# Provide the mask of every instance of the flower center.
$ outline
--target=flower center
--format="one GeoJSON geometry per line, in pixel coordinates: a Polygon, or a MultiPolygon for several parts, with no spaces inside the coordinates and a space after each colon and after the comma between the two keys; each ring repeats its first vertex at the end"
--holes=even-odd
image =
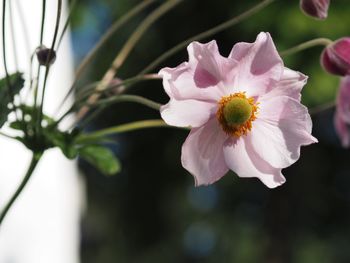
{"type": "Polygon", "coordinates": [[[253,97],[247,98],[244,92],[239,92],[231,95],[222,97],[218,103],[219,105],[216,115],[217,115],[217,118],[223,129],[228,135],[238,137],[247,134],[247,132],[251,130],[252,126],[252,123],[256,118],[258,107],[253,97]]]}

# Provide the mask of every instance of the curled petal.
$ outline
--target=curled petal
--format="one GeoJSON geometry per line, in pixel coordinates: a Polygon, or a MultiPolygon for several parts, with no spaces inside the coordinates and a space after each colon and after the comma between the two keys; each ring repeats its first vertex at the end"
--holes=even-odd
{"type": "Polygon", "coordinates": [[[165,105],[160,108],[161,116],[167,124],[179,127],[197,127],[201,126],[206,123],[215,112],[217,105],[209,102],[200,101],[196,100],[183,100],[179,101],[174,99],[172,99],[165,105]]]}
{"type": "Polygon", "coordinates": [[[267,92],[274,87],[275,84],[281,79],[283,72],[283,62],[278,53],[269,33],[263,33],[265,32],[259,34],[255,42],[253,43],[239,43],[234,46],[229,56],[231,58],[238,62],[237,68],[235,70],[235,79],[230,91],[232,93],[237,90],[246,92],[250,96],[258,96],[267,92]]]}
{"type": "Polygon", "coordinates": [[[203,73],[203,71],[194,69],[188,62],[185,62],[174,68],[163,68],[159,73],[163,78],[163,85],[165,90],[169,97],[178,100],[191,99],[211,101],[216,101],[224,94],[220,86],[212,86],[213,82],[212,77],[203,73]]]}
{"type": "Polygon", "coordinates": [[[231,139],[226,142],[224,146],[224,156],[227,166],[236,173],[239,177],[256,177],[261,180],[264,184],[270,188],[274,188],[281,185],[286,181],[279,168],[275,168],[270,165],[258,155],[257,155],[252,147],[246,139],[242,137],[236,140],[231,139]]]}
{"type": "Polygon", "coordinates": [[[228,170],[223,155],[223,144],[227,137],[218,125],[216,118],[212,118],[208,123],[201,127],[192,129],[185,142],[182,147],[182,154],[181,159],[183,167],[189,171],[195,178],[195,186],[212,184],[226,174],[228,170]]]}
{"type": "Polygon", "coordinates": [[[289,166],[298,160],[300,156],[300,148],[302,145],[306,145],[317,142],[317,139],[311,135],[312,125],[310,116],[306,107],[300,104],[297,100],[285,96],[283,97],[274,97],[267,100],[261,101],[261,105],[258,119],[253,123],[253,127],[251,133],[247,135],[256,153],[273,167],[282,168],[289,166]]]}
{"type": "Polygon", "coordinates": [[[237,62],[229,58],[222,57],[219,52],[217,44],[215,40],[211,41],[211,42],[204,44],[197,42],[192,42],[187,48],[189,56],[189,63],[192,65],[196,65],[196,72],[201,74],[195,77],[197,77],[197,84],[201,82],[208,83],[212,85],[216,85],[220,82],[226,82],[228,77],[230,77],[230,73],[232,69],[236,66],[237,62]]]}
{"type": "Polygon", "coordinates": [[[265,96],[287,96],[292,98],[298,101],[300,101],[301,97],[301,93],[300,93],[305,84],[306,84],[308,77],[301,73],[297,71],[295,71],[285,67],[281,79],[276,85],[268,94],[264,95],[265,96]]]}

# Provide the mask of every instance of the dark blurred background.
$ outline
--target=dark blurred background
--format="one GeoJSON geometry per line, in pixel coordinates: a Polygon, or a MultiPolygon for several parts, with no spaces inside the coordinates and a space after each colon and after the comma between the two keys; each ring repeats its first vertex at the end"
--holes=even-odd
{"type": "MultiPolygon", "coordinates": [[[[320,143],[303,148],[300,161],[283,171],[288,181],[282,186],[273,190],[266,188],[258,179],[240,179],[231,172],[212,186],[195,188],[192,176],[183,169],[180,162],[181,146],[189,132],[175,129],[152,129],[132,132],[115,136],[117,144],[110,146],[122,163],[122,172],[112,177],[104,177],[86,163],[80,162],[87,186],[87,208],[81,223],[81,255],[83,263],[138,262],[294,262],[303,263],[350,262],[350,168],[349,151],[341,148],[333,127],[333,108],[313,115],[314,133],[320,143]]],[[[298,0],[288,1],[277,1],[249,19],[206,40],[217,39],[222,55],[227,55],[234,44],[239,41],[252,42],[260,31],[270,32],[278,49],[283,50],[302,42],[319,37],[338,38],[350,34],[350,6],[348,0],[332,1],[328,20],[317,21],[304,15],[300,10],[298,0]]],[[[144,35],[119,72],[118,77],[124,79],[133,76],[165,51],[186,38],[203,31],[240,13],[259,2],[255,0],[236,1],[228,0],[186,0],[162,18],[144,35]]],[[[113,22],[139,2],[130,0],[81,0],[74,12],[72,24],[72,35],[75,57],[77,65],[113,22]]],[[[312,108],[335,99],[339,79],[324,72],[319,65],[319,57],[322,47],[316,47],[285,58],[286,66],[309,75],[309,81],[303,91],[303,103],[312,108]]],[[[100,79],[130,34],[148,13],[155,8],[155,4],[131,21],[108,42],[86,72],[80,86],[100,79]]],[[[120,103],[108,108],[86,128],[92,130],[137,120],[159,118],[159,112],[134,104],[120,103]]],[[[152,81],[136,85],[131,92],[165,104],[168,100],[160,81],[152,81]]],[[[185,48],[162,65],[172,67],[188,59],[185,48]]]]}

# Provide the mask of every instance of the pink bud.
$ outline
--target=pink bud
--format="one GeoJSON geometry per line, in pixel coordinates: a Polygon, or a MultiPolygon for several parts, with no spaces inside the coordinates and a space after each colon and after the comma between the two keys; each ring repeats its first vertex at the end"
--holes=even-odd
{"type": "Polygon", "coordinates": [[[350,145],[350,76],[346,76],[348,77],[342,78],[337,98],[336,112],[335,115],[334,120],[336,131],[342,143],[343,147],[348,148],[350,145]]]}
{"type": "Polygon", "coordinates": [[[321,56],[321,64],[326,71],[332,74],[343,76],[350,74],[350,37],[346,37],[338,40],[325,48],[321,56]]]}
{"type": "Polygon", "coordinates": [[[301,8],[306,14],[318,19],[326,19],[328,14],[328,9],[330,1],[331,0],[301,0],[300,2],[300,6],[301,8]]]}

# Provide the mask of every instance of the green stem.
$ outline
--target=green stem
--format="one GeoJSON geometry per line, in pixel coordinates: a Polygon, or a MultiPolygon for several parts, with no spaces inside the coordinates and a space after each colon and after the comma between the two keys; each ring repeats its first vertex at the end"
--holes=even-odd
{"type": "Polygon", "coordinates": [[[44,28],[45,24],[46,10],[46,0],[43,0],[42,3],[42,16],[41,23],[40,38],[39,42],[41,46],[43,44],[44,28]]]}
{"type": "MultiPolygon", "coordinates": [[[[108,70],[103,77],[100,84],[96,88],[97,91],[101,91],[108,87],[108,86],[113,79],[116,74],[118,70],[122,65],[132,50],[136,45],[140,39],[149,28],[155,22],[162,16],[184,0],[168,0],[146,17],[133,33],[124,45],[118,54],[115,58],[112,64],[108,70]]],[[[77,120],[81,120],[85,115],[88,111],[88,108],[84,107],[80,109],[77,115],[77,120]]],[[[95,102],[99,98],[99,94],[94,94],[87,100],[90,104],[95,102]]]]}
{"type": "Polygon", "coordinates": [[[12,91],[11,83],[9,74],[8,72],[7,63],[6,40],[6,28],[5,24],[6,20],[6,0],[3,0],[3,4],[2,21],[2,40],[3,48],[2,46],[3,56],[3,63],[6,77],[6,82],[7,90],[8,94],[11,99],[14,108],[14,112],[17,120],[19,119],[17,113],[17,107],[15,103],[14,102],[14,95],[12,91]]]}
{"type": "Polygon", "coordinates": [[[142,11],[156,0],[146,0],[144,1],[143,1],[132,9],[113,24],[103,36],[95,46],[84,59],[79,66],[76,72],[76,79],[78,79],[83,71],[86,67],[96,55],[97,53],[104,45],[116,32],[119,28],[127,22],[133,17],[142,11]]]}
{"type": "Polygon", "coordinates": [[[57,112],[62,106],[68,98],[72,93],[80,77],[83,72],[100,50],[111,37],[125,24],[132,18],[136,15],[142,11],[152,3],[156,0],[145,0],[133,8],[129,11],[123,16],[114,23],[102,37],[92,50],[90,51],[80,64],[77,69],[75,75],[75,79],[69,90],[56,111],[57,112]]]}
{"type": "Polygon", "coordinates": [[[100,100],[94,105],[109,105],[113,103],[120,102],[132,102],[140,104],[148,107],[152,109],[154,109],[158,111],[160,110],[161,104],[153,101],[149,99],[145,98],[141,96],[133,95],[118,95],[120,96],[115,96],[107,98],[107,99],[100,100]]]}
{"type": "Polygon", "coordinates": [[[16,34],[14,26],[14,20],[13,5],[12,7],[13,3],[11,0],[9,3],[9,7],[10,27],[12,39],[12,43],[13,55],[16,72],[20,71],[19,70],[18,64],[17,47],[16,42],[17,44],[16,37],[15,39],[16,34]]]}
{"type": "Polygon", "coordinates": [[[73,12],[74,9],[76,5],[77,1],[78,0],[72,0],[70,4],[69,10],[69,14],[68,15],[65,24],[61,33],[58,41],[57,42],[56,52],[58,52],[58,50],[61,45],[62,41],[67,29],[68,29],[69,23],[71,19],[73,12]]]}
{"type": "Polygon", "coordinates": [[[18,139],[16,138],[11,136],[5,133],[1,132],[0,131],[0,135],[6,137],[10,139],[18,139]]]}
{"type": "Polygon", "coordinates": [[[265,0],[250,9],[239,15],[231,19],[212,28],[206,31],[196,35],[180,43],[174,47],[164,53],[155,60],[140,72],[139,75],[142,75],[148,72],[153,70],[163,62],[170,57],[176,53],[181,50],[194,40],[198,41],[211,36],[220,32],[250,17],[264,8],[276,0],[265,0]]]}
{"type": "Polygon", "coordinates": [[[118,83],[111,85],[111,84],[105,89],[100,91],[96,90],[96,85],[97,87],[100,83],[101,82],[96,82],[92,83],[85,88],[80,92],[79,91],[76,95],[76,103],[80,103],[81,101],[86,99],[93,94],[97,93],[98,94],[103,94],[109,91],[113,93],[119,94],[125,91],[125,90],[129,85],[137,83],[142,81],[155,80],[160,80],[163,78],[159,75],[155,74],[147,74],[145,75],[140,75],[126,79],[118,83]]]}
{"type": "Polygon", "coordinates": [[[42,155],[41,151],[40,153],[33,153],[33,155],[28,169],[25,176],[17,189],[8,202],[3,209],[0,215],[0,226],[8,212],[28,182],[30,178],[42,155]]]}
{"type": "Polygon", "coordinates": [[[155,119],[153,120],[146,120],[133,122],[116,126],[100,130],[92,133],[86,134],[84,134],[78,137],[76,141],[77,143],[81,143],[92,140],[98,139],[105,136],[131,131],[148,128],[161,127],[173,127],[168,125],[162,120],[160,119],[155,119]]]}
{"type": "Polygon", "coordinates": [[[300,44],[296,46],[281,52],[280,53],[281,56],[286,56],[291,55],[304,50],[310,48],[321,45],[322,46],[327,46],[333,43],[330,39],[324,38],[318,38],[300,44]]]}
{"type": "Polygon", "coordinates": [[[43,113],[43,109],[47,83],[47,81],[50,69],[50,65],[49,62],[54,51],[55,44],[57,39],[58,31],[61,17],[62,9],[62,0],[57,0],[57,11],[55,27],[54,34],[50,50],[49,51],[46,63],[46,68],[44,80],[42,93],[41,102],[39,106],[40,108],[38,114],[38,118],[37,127],[40,132],[41,126],[41,122],[43,113]]]}
{"type": "MultiPolygon", "coordinates": [[[[32,81],[32,67],[35,56],[35,52],[34,52],[31,57],[30,77],[30,90],[32,89],[32,85],[35,84],[34,89],[34,108],[36,112],[37,110],[38,101],[39,89],[39,82],[41,70],[41,66],[39,62],[37,69],[36,82],[32,81]]],[[[42,46],[43,44],[44,32],[45,27],[46,9],[46,0],[42,0],[42,9],[41,24],[40,31],[39,46],[42,46]]],[[[37,113],[38,117],[40,114],[38,111],[37,113]]],[[[37,125],[38,127],[39,125],[39,121],[37,125]]]]}
{"type": "Polygon", "coordinates": [[[95,88],[99,83],[100,82],[96,82],[89,85],[82,91],[76,95],[77,98],[73,105],[56,121],[57,124],[61,122],[64,118],[78,109],[79,109],[79,105],[83,105],[88,103],[84,102],[84,100],[90,96],[92,94],[97,93],[102,94],[100,93],[105,93],[109,91],[118,89],[119,90],[113,92],[118,95],[118,94],[122,93],[127,86],[128,85],[136,83],[141,81],[150,80],[161,79],[161,77],[156,74],[148,74],[146,75],[133,77],[122,81],[121,82],[114,85],[110,85],[109,87],[102,91],[96,91],[95,88]]]}

